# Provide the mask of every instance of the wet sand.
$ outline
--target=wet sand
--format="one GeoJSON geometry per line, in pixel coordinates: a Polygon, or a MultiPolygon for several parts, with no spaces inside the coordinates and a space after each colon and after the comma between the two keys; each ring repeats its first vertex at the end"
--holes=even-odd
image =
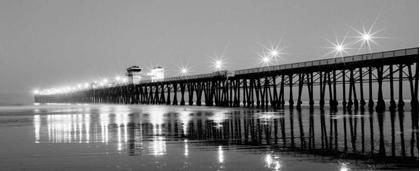
{"type": "Polygon", "coordinates": [[[360,112],[333,112],[307,109],[278,111],[236,108],[160,106],[88,105],[73,105],[7,106],[0,107],[0,166],[1,170],[346,170],[397,170],[418,169],[418,147],[412,145],[418,143],[418,132],[412,124],[409,111],[402,116],[397,114],[360,112]]]}

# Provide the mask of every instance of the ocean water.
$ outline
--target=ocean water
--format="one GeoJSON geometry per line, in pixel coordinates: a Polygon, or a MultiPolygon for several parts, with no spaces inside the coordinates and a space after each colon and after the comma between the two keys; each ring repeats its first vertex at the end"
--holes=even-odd
{"type": "Polygon", "coordinates": [[[418,170],[418,113],[409,111],[399,112],[388,112],[351,111],[341,110],[335,111],[303,108],[299,110],[295,109],[274,110],[270,109],[230,108],[188,106],[83,104],[43,104],[39,105],[15,106],[0,106],[0,170],[344,170],[418,170]]]}

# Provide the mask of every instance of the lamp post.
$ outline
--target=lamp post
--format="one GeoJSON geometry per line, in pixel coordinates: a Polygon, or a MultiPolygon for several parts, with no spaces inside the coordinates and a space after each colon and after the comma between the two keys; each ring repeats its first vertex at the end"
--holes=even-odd
{"type": "Polygon", "coordinates": [[[339,58],[340,57],[344,57],[342,55],[342,53],[344,49],[345,48],[341,45],[337,45],[335,48],[336,54],[340,54],[339,58]]]}
{"type": "Polygon", "coordinates": [[[189,71],[185,68],[184,68],[180,70],[182,71],[181,72],[182,76],[186,76],[188,72],[189,71]]]}
{"type": "Polygon", "coordinates": [[[215,65],[216,71],[220,71],[220,70],[222,67],[222,61],[221,60],[217,60],[215,63],[215,65]]]}
{"type": "Polygon", "coordinates": [[[371,42],[371,35],[369,34],[364,34],[362,38],[365,43],[366,51],[366,53],[370,53],[368,51],[368,44],[370,40],[371,42]]]}

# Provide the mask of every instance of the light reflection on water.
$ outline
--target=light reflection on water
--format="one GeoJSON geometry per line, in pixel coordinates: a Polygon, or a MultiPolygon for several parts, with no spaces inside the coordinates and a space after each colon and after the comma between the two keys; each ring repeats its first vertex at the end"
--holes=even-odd
{"type": "Polygon", "coordinates": [[[348,166],[348,163],[340,163],[341,167],[340,165],[340,171],[349,171],[350,170],[348,166]]]}
{"type": "MultiPolygon", "coordinates": [[[[413,127],[408,115],[400,117],[386,113],[382,114],[365,112],[350,112],[310,111],[306,109],[299,111],[282,110],[278,111],[255,109],[155,106],[94,105],[83,105],[45,106],[40,105],[27,115],[32,117],[32,125],[34,136],[34,144],[92,144],[99,147],[107,147],[97,149],[108,154],[113,152],[120,154],[128,153],[128,156],[152,156],[163,159],[163,165],[176,161],[182,155],[184,167],[193,168],[198,166],[191,163],[200,158],[216,162],[212,164],[206,163],[213,169],[227,169],[232,162],[250,170],[254,166],[260,170],[264,168],[270,170],[290,170],[306,168],[306,165],[296,166],[299,162],[308,164],[307,159],[296,154],[309,154],[321,160],[317,162],[320,166],[308,167],[312,169],[318,167],[322,170],[332,166],[337,170],[347,170],[368,167],[373,169],[362,162],[350,162],[359,158],[369,158],[370,154],[379,154],[385,150],[383,155],[401,157],[404,152],[406,156],[413,154],[418,158],[418,151],[411,141],[418,141],[418,131],[413,127]],[[246,158],[254,155],[260,162],[245,162],[246,158]],[[209,158],[211,152],[215,152],[214,159],[209,158]],[[324,155],[330,158],[328,162],[324,161],[324,155]],[[361,155],[355,159],[352,155],[361,155]],[[400,147],[403,142],[406,147],[400,147]]],[[[385,167],[395,167],[391,164],[385,167]]],[[[87,146],[80,146],[83,150],[87,146]]]]}
{"type": "Polygon", "coordinates": [[[41,125],[40,121],[40,117],[39,115],[35,115],[34,118],[35,135],[35,143],[39,143],[40,135],[40,125],[41,125]]]}
{"type": "Polygon", "coordinates": [[[266,154],[266,158],[265,159],[266,163],[266,167],[277,171],[281,170],[282,167],[282,163],[279,156],[277,155],[270,154],[266,154]]]}
{"type": "Polygon", "coordinates": [[[190,117],[191,112],[184,110],[180,111],[179,112],[179,119],[182,125],[182,130],[184,135],[188,135],[188,131],[187,133],[188,128],[188,124],[191,120],[191,115],[190,117]]]}

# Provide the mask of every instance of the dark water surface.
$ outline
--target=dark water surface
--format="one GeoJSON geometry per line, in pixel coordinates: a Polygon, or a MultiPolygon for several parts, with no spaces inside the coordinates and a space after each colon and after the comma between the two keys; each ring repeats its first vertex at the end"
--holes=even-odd
{"type": "Polygon", "coordinates": [[[341,110],[337,112],[304,109],[298,110],[272,110],[235,108],[160,106],[88,105],[84,104],[60,105],[22,106],[0,106],[0,170],[342,170],[418,170],[418,121],[412,121],[413,116],[418,119],[418,113],[406,112],[388,112],[380,113],[364,111],[345,111],[341,110]]]}

